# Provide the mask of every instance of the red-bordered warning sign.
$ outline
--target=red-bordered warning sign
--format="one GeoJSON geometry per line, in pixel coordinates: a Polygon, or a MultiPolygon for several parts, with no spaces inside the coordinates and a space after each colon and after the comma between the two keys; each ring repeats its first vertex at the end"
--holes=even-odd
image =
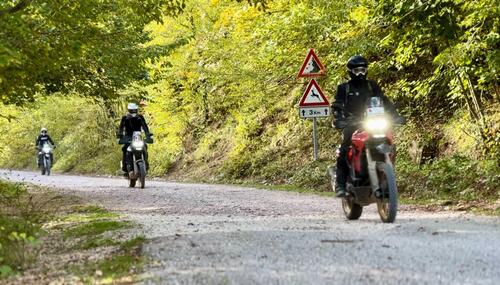
{"type": "Polygon", "coordinates": [[[305,59],[303,64],[297,76],[298,77],[317,77],[325,75],[325,69],[324,67],[315,53],[313,49],[310,49],[308,54],[305,59]]]}
{"type": "Polygon", "coordinates": [[[328,100],[320,88],[318,84],[315,79],[312,79],[305,91],[299,104],[299,107],[321,106],[328,106],[330,105],[328,100]]]}

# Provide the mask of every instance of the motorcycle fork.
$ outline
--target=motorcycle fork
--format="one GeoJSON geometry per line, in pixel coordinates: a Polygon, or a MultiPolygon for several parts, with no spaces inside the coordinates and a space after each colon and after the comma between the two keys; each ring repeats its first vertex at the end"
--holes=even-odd
{"type": "MultiPolygon", "coordinates": [[[[349,175],[352,181],[353,185],[357,185],[356,184],[357,181],[362,180],[356,175],[356,171],[354,166],[354,162],[350,162],[347,156],[349,155],[347,153],[345,160],[347,164],[349,171],[349,175]]],[[[352,151],[353,152],[352,156],[353,160],[356,159],[354,154],[355,150],[352,146],[351,152],[352,151]]]]}
{"type": "Polygon", "coordinates": [[[47,165],[49,160],[50,160],[50,153],[49,155],[45,154],[43,154],[43,163],[45,167],[49,166],[47,165]]]}
{"type": "MultiPolygon", "coordinates": [[[[368,169],[371,185],[373,191],[375,191],[379,189],[379,180],[377,172],[377,162],[372,159],[371,155],[370,150],[367,149],[366,152],[368,165],[368,169]]],[[[384,154],[385,158],[385,163],[393,167],[391,158],[390,153],[386,153],[384,154]]]]}
{"type": "Polygon", "coordinates": [[[376,166],[376,161],[373,160],[369,149],[366,149],[365,153],[366,153],[367,160],[367,164],[368,172],[372,189],[374,191],[375,191],[379,188],[379,184],[376,166]]]}
{"type": "Polygon", "coordinates": [[[138,162],[143,161],[144,161],[144,154],[141,154],[141,158],[140,159],[136,159],[136,155],[134,153],[133,156],[133,166],[134,172],[136,175],[139,174],[139,170],[137,164],[138,162]]]}
{"type": "Polygon", "coordinates": [[[132,153],[133,158],[132,162],[134,175],[136,175],[138,173],[138,169],[137,168],[135,154],[132,153]]]}

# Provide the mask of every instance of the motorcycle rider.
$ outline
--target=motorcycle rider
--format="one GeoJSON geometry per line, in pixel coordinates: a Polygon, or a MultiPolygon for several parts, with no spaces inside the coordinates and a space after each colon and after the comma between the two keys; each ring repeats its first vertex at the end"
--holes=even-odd
{"type": "Polygon", "coordinates": [[[357,121],[356,118],[363,118],[368,99],[373,96],[381,98],[387,112],[399,120],[404,120],[397,113],[393,104],[383,93],[381,89],[376,82],[367,79],[368,65],[368,61],[360,55],[354,55],[348,60],[347,65],[348,72],[351,79],[347,82],[338,85],[335,100],[332,106],[334,121],[332,122],[334,128],[342,130],[342,141],[336,165],[336,187],[335,191],[337,197],[345,197],[346,193],[346,184],[349,173],[349,168],[347,162],[347,153],[351,144],[351,137],[359,126],[348,124],[348,120],[355,119],[352,121],[357,121]]]}
{"type": "MultiPolygon", "coordinates": [[[[126,115],[122,117],[118,133],[120,141],[123,143],[122,152],[123,153],[122,160],[122,171],[124,171],[127,176],[130,169],[127,169],[127,165],[132,165],[131,158],[127,158],[127,149],[130,145],[130,142],[132,138],[133,132],[139,131],[143,130],[146,136],[146,143],[151,141],[152,132],[151,134],[145,119],[142,115],[138,113],[138,105],[134,103],[129,103],[127,107],[128,111],[126,115]]],[[[145,145],[144,153],[144,157],[146,162],[146,169],[149,169],[148,154],[147,149],[147,145],[145,145]]]]}
{"type": "MultiPolygon", "coordinates": [[[[44,144],[46,143],[50,143],[53,147],[54,148],[56,147],[55,144],[51,138],[48,134],[48,132],[47,128],[43,127],[42,127],[38,136],[36,140],[35,145],[38,151],[38,156],[37,163],[40,168],[42,161],[42,154],[41,150],[44,144]]],[[[50,157],[52,162],[54,161],[53,159],[53,155],[54,154],[50,153],[50,157]]]]}

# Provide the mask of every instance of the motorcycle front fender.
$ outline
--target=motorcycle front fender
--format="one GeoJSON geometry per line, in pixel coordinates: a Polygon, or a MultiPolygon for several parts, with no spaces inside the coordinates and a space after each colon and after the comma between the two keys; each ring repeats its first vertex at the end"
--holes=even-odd
{"type": "Polygon", "coordinates": [[[392,153],[394,148],[393,146],[386,143],[382,143],[378,145],[375,148],[377,151],[383,154],[388,154],[392,153]]]}

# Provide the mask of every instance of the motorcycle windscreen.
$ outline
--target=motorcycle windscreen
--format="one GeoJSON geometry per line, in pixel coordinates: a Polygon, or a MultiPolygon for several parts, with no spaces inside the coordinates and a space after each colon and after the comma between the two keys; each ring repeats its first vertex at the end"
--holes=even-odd
{"type": "Polygon", "coordinates": [[[385,112],[383,105],[383,103],[380,97],[371,97],[368,101],[366,115],[367,117],[378,116],[383,115],[385,112]]]}

